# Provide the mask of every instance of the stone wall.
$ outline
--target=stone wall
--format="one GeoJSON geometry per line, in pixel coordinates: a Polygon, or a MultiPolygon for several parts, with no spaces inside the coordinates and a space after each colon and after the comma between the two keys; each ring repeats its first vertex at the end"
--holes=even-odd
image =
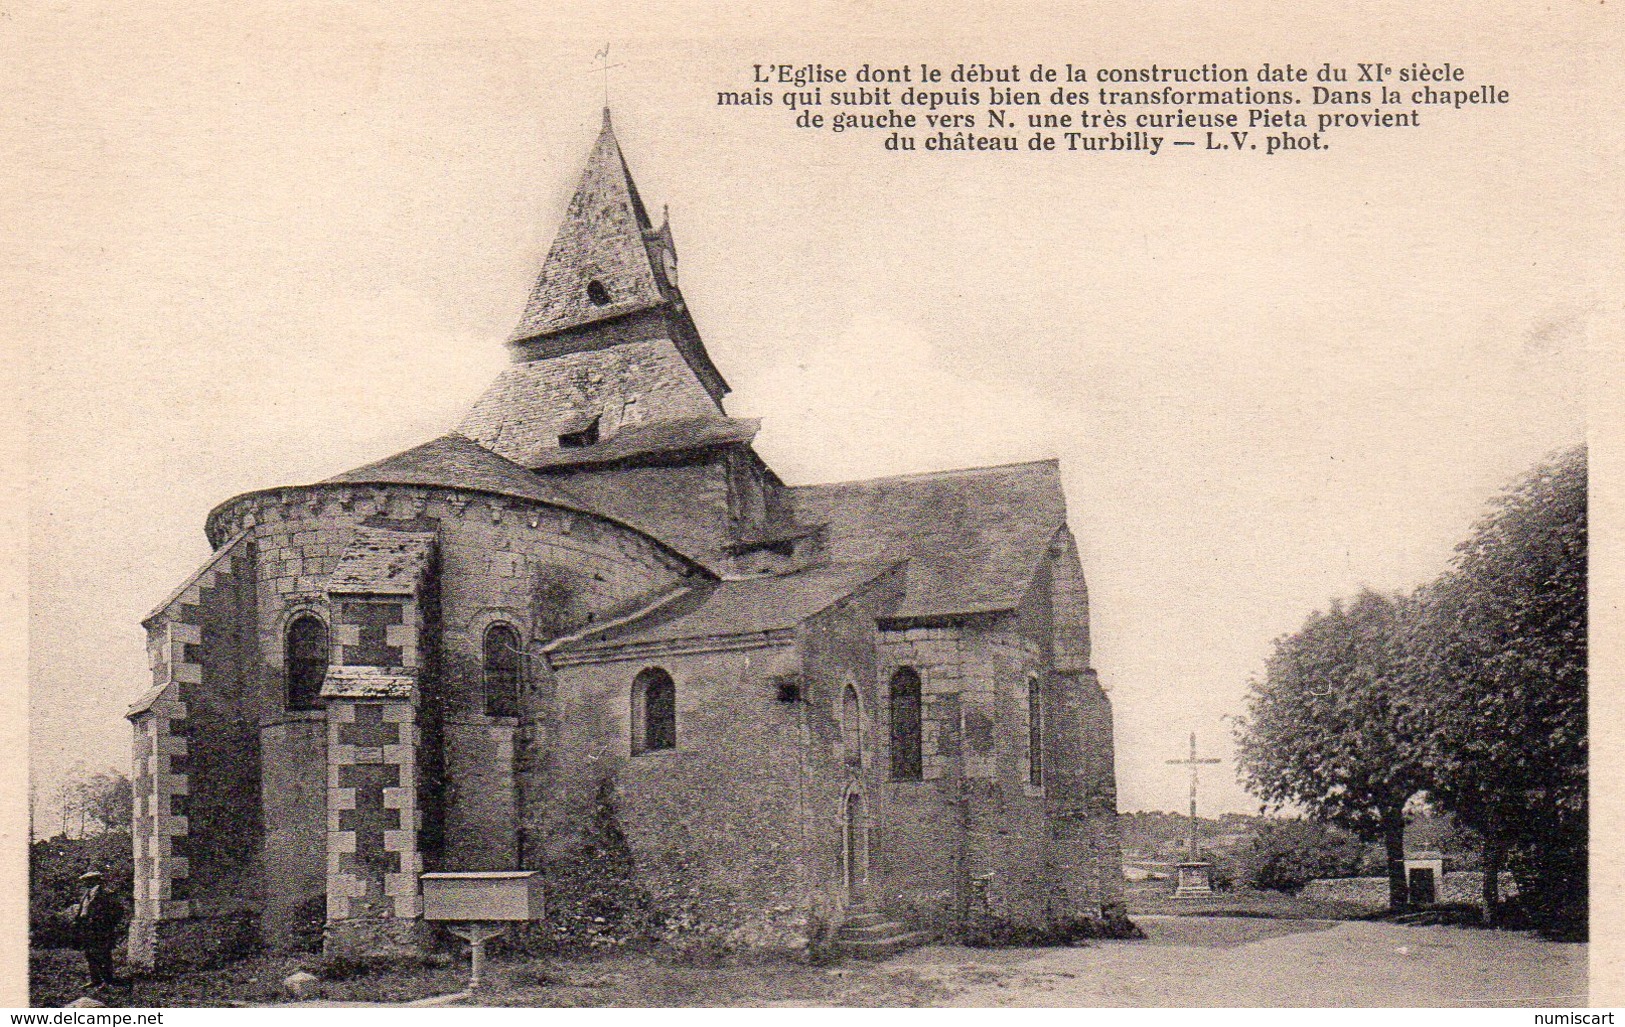
{"type": "Polygon", "coordinates": [[[879,856],[874,865],[876,899],[890,914],[902,916],[917,928],[951,931],[963,918],[967,897],[965,883],[965,816],[960,703],[965,662],[960,651],[960,630],[955,627],[915,627],[880,632],[877,701],[874,720],[879,748],[877,763],[884,778],[879,856]],[[922,781],[900,781],[891,779],[890,754],[891,679],[903,667],[912,668],[921,679],[922,781]]]}
{"type": "MultiPolygon", "coordinates": [[[[1357,904],[1376,910],[1388,909],[1390,880],[1386,877],[1353,877],[1349,878],[1318,879],[1308,882],[1298,893],[1301,898],[1357,904]]],[[[1437,902],[1444,904],[1459,904],[1482,907],[1483,874],[1478,871],[1448,871],[1437,885],[1437,902]]],[[[1518,892],[1514,878],[1509,872],[1503,872],[1500,881],[1500,893],[1503,900],[1515,897],[1518,892]]]]}
{"type": "Polygon", "coordinates": [[[259,755],[253,726],[247,715],[256,614],[254,541],[241,535],[221,550],[145,622],[153,684],[147,695],[132,707],[134,906],[130,931],[130,959],[135,965],[206,963],[237,952],[253,938],[259,910],[259,755]]]}
{"type": "MultiPolygon", "coordinates": [[[[1046,682],[1042,647],[1022,631],[1023,617],[1007,615],[999,617],[970,617],[952,626],[908,627],[881,632],[882,680],[888,682],[897,668],[912,667],[922,678],[925,781],[886,783],[884,899],[889,908],[908,916],[917,926],[957,932],[967,916],[989,916],[1030,924],[1048,921],[1055,902],[1056,886],[1044,784],[1034,785],[1029,778],[1028,681],[1046,682]]],[[[879,719],[884,731],[890,699],[883,688],[879,719]]]]}
{"type": "Polygon", "coordinates": [[[330,955],[392,955],[414,953],[421,939],[419,875],[424,869],[419,845],[420,809],[416,688],[406,685],[378,695],[340,695],[330,685],[327,699],[329,767],[327,853],[327,920],[323,949],[330,955]]]}
{"type": "MultiPolygon", "coordinates": [[[[1028,682],[1037,679],[1041,690],[1045,676],[1037,644],[1002,625],[975,632],[972,636],[981,665],[991,668],[994,746],[990,772],[977,781],[972,793],[969,872],[972,880],[981,882],[973,914],[984,913],[1017,923],[1043,924],[1052,919],[1056,886],[1051,859],[1050,825],[1045,806],[1046,784],[1033,785],[1030,775],[1028,682]]],[[[1043,741],[1048,749],[1056,725],[1046,722],[1043,741]]],[[[1053,703],[1041,700],[1041,710],[1047,711],[1053,703]]]]}
{"type": "Polygon", "coordinates": [[[308,950],[319,946],[326,915],[326,847],[310,843],[316,826],[325,823],[327,796],[327,728],[325,712],[319,711],[287,711],[282,719],[266,719],[260,729],[262,751],[277,755],[263,763],[262,778],[265,877],[276,886],[266,888],[261,924],[262,940],[274,948],[308,950]]]}
{"type": "Polygon", "coordinates": [[[692,573],[680,556],[612,521],[501,497],[411,486],[333,486],[255,494],[225,505],[211,519],[211,533],[238,529],[240,548],[211,562],[204,608],[154,623],[155,694],[136,721],[138,810],[145,938],[157,938],[160,908],[195,932],[199,893],[176,880],[205,880],[201,901],[223,924],[258,915],[262,938],[276,948],[309,944],[311,909],[362,900],[408,906],[406,862],[354,893],[353,880],[336,886],[325,837],[362,797],[386,820],[406,782],[360,781],[365,760],[346,760],[334,733],[352,722],[287,708],[285,639],[292,618],[307,612],[328,623],[337,664],[360,641],[326,588],[351,538],[362,525],[394,525],[434,534],[439,555],[432,644],[425,643],[412,729],[425,745],[410,774],[445,784],[412,797],[426,869],[546,867],[581,853],[604,823],[626,841],[642,889],[681,927],[739,943],[794,947],[845,914],[844,803],[859,794],[868,897],[919,926],[954,932],[970,911],[1026,922],[1093,912],[1119,896],[1116,828],[1110,704],[1088,668],[1087,618],[1074,546],[1062,538],[1021,611],[881,629],[901,587],[894,573],[790,632],[631,660],[547,667],[539,643],[586,622],[632,608],[692,573]],[[205,771],[213,774],[206,815],[218,817],[251,791],[250,814],[212,831],[206,871],[194,877],[175,796],[191,802],[187,779],[184,687],[192,687],[210,724],[205,771]],[[678,681],[677,750],[630,755],[630,685],[638,670],[660,665],[678,681]],[[914,667],[922,682],[923,781],[890,781],[889,681],[900,666],[914,667]],[[509,624],[525,645],[520,717],[489,716],[485,710],[482,647],[486,629],[509,624]],[[1042,693],[1044,781],[1029,781],[1027,682],[1036,677],[1042,693]],[[850,682],[861,705],[861,757],[850,761],[840,719],[841,694],[850,682]],[[208,650],[236,654],[210,670],[208,650]]]}
{"type": "MultiPolygon", "coordinates": [[[[546,770],[529,781],[526,827],[551,871],[579,860],[604,800],[635,861],[636,885],[668,919],[673,936],[700,935],[735,945],[794,948],[805,943],[806,924],[803,826],[807,817],[801,756],[804,727],[802,703],[780,699],[779,684],[800,679],[801,663],[794,646],[787,641],[759,648],[669,655],[638,660],[560,666],[552,692],[557,704],[543,728],[546,770]],[[648,666],[660,666],[676,684],[676,747],[631,756],[631,693],[634,677],[648,666]]],[[[561,896],[563,903],[579,902],[578,896],[561,896]]],[[[554,878],[552,888],[569,886],[554,878]]]]}
{"type": "MultiPolygon", "coordinates": [[[[800,699],[803,709],[806,762],[803,772],[806,844],[803,871],[807,879],[809,912],[815,924],[833,926],[841,922],[853,900],[881,898],[896,838],[892,835],[893,813],[888,801],[888,726],[874,620],[900,600],[903,571],[890,571],[841,602],[810,618],[795,632],[801,657],[800,699]],[[843,726],[844,698],[849,686],[857,696],[857,738],[851,738],[843,726]],[[849,894],[846,885],[846,832],[856,830],[853,867],[858,895],[849,894]],[[847,801],[856,795],[856,823],[848,826],[847,801]]],[[[933,859],[931,854],[911,853],[916,863],[933,859]]]]}
{"type": "MultiPolygon", "coordinates": [[[[513,867],[518,850],[514,763],[523,757],[517,718],[485,717],[481,657],[484,628],[497,620],[513,625],[527,646],[680,580],[688,568],[678,556],[621,525],[590,516],[499,496],[420,487],[328,485],[253,494],[224,505],[211,516],[211,536],[236,533],[236,540],[215,555],[194,586],[212,590],[218,569],[229,564],[237,573],[232,614],[221,612],[208,630],[219,665],[187,662],[204,640],[205,625],[182,623],[180,594],[170,604],[176,615],[156,621],[151,634],[155,682],[179,675],[176,691],[152,702],[151,716],[135,723],[137,786],[144,757],[152,789],[144,844],[165,863],[146,863],[149,916],[136,918],[144,937],[154,936],[158,901],[168,902],[167,920],[193,917],[194,903],[228,918],[257,917],[261,940],[275,950],[311,946],[327,901],[327,726],[323,712],[289,710],[285,669],[287,628],[299,614],[314,614],[336,634],[327,582],[357,527],[369,523],[408,523],[437,531],[441,552],[438,651],[427,681],[444,720],[430,726],[455,783],[432,833],[447,839],[442,861],[452,870],[513,867]],[[204,772],[211,776],[205,816],[230,810],[235,822],[210,835],[225,858],[204,866],[203,885],[172,885],[189,874],[185,835],[160,835],[153,814],[189,785],[167,765],[172,755],[187,759],[185,734],[167,730],[190,712],[177,689],[216,697],[205,702],[204,772]],[[257,796],[227,804],[227,793],[257,796]]],[[[534,689],[538,656],[526,658],[528,688],[534,689]]],[[[169,816],[161,830],[183,830],[184,817],[169,816]]]]}

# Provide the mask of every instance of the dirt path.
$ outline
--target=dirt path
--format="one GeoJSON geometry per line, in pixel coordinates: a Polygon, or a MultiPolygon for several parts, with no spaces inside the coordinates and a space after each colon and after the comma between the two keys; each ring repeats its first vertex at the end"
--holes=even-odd
{"type": "Polygon", "coordinates": [[[1086,948],[992,952],[940,946],[919,950],[884,964],[886,971],[939,980],[950,990],[952,1006],[1336,1006],[1511,1006],[1584,1004],[1586,996],[1586,945],[1549,943],[1520,934],[1441,927],[1408,927],[1380,923],[1141,916],[1137,920],[1149,936],[1144,942],[1095,942],[1086,948]]]}
{"type": "MultiPolygon", "coordinates": [[[[1544,942],[1523,934],[1444,927],[1406,927],[1375,922],[1228,917],[1139,915],[1136,919],[1149,937],[1133,942],[1096,941],[1082,948],[988,950],[932,945],[881,963],[850,961],[828,967],[787,962],[753,965],[684,966],[646,955],[627,954],[588,960],[500,960],[488,966],[490,989],[473,996],[454,996],[467,980],[463,963],[323,983],[323,1005],[408,1004],[428,996],[480,1005],[653,1007],[676,1006],[962,1006],[1198,1007],[1229,1006],[1565,1006],[1585,1003],[1587,946],[1544,942]]],[[[300,966],[299,956],[262,956],[217,970],[137,982],[134,992],[97,996],[110,1003],[138,1006],[260,1004],[281,1002],[281,980],[300,966]]],[[[79,953],[53,950],[33,956],[35,1003],[56,1006],[74,997],[85,970],[79,953]]]]}

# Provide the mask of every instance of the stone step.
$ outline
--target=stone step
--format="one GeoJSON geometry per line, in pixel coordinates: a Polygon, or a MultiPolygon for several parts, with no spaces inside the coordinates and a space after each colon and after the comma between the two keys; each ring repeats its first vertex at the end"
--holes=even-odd
{"type": "Polygon", "coordinates": [[[883,939],[858,941],[841,939],[838,943],[840,948],[846,955],[856,958],[865,958],[876,959],[885,958],[926,943],[930,940],[930,932],[916,931],[894,935],[883,939]]]}
{"type": "Polygon", "coordinates": [[[903,924],[889,921],[862,925],[854,925],[849,921],[840,928],[839,935],[842,939],[855,940],[877,940],[907,932],[903,924]]]}
{"type": "Polygon", "coordinates": [[[843,922],[843,926],[860,927],[867,927],[884,922],[884,918],[881,914],[871,911],[854,912],[849,911],[843,922]]]}

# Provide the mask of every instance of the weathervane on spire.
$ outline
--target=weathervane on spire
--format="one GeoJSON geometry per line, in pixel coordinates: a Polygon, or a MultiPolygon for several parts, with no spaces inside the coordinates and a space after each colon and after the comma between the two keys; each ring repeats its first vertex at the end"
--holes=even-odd
{"type": "Polygon", "coordinates": [[[611,44],[607,42],[594,56],[594,61],[600,62],[595,70],[601,71],[603,76],[604,94],[604,111],[607,119],[610,104],[608,71],[612,68],[623,66],[624,63],[609,64],[611,44]]]}

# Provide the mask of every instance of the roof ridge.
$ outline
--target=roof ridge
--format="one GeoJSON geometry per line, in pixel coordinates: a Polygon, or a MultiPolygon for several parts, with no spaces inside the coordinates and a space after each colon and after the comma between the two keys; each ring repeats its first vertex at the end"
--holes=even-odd
{"type": "MultiPolygon", "coordinates": [[[[803,567],[788,573],[716,580],[678,587],[619,618],[585,627],[574,633],[552,641],[543,650],[549,653],[572,649],[586,649],[615,644],[614,637],[621,632],[638,630],[674,603],[687,599],[697,600],[697,606],[680,614],[679,619],[697,611],[734,589],[777,585],[793,588],[820,574],[840,580],[843,576],[851,579],[842,582],[839,589],[798,614],[793,624],[800,624],[827,611],[908,564],[910,559],[903,557],[833,562],[803,567]]],[[[752,636],[777,628],[753,629],[715,635],[730,638],[752,636]]]]}
{"type": "Polygon", "coordinates": [[[871,585],[886,575],[894,572],[910,563],[910,557],[895,558],[861,561],[832,562],[823,566],[834,567],[850,567],[857,568],[862,576],[856,577],[843,593],[831,597],[828,601],[805,616],[802,621],[823,613],[871,585]]]}
{"type": "Polygon", "coordinates": [[[982,473],[1049,464],[1059,467],[1059,457],[972,467],[918,472],[907,472],[902,474],[829,482],[821,482],[785,486],[791,489],[808,489],[860,485],[909,480],[926,480],[936,478],[961,477],[982,473]]]}

